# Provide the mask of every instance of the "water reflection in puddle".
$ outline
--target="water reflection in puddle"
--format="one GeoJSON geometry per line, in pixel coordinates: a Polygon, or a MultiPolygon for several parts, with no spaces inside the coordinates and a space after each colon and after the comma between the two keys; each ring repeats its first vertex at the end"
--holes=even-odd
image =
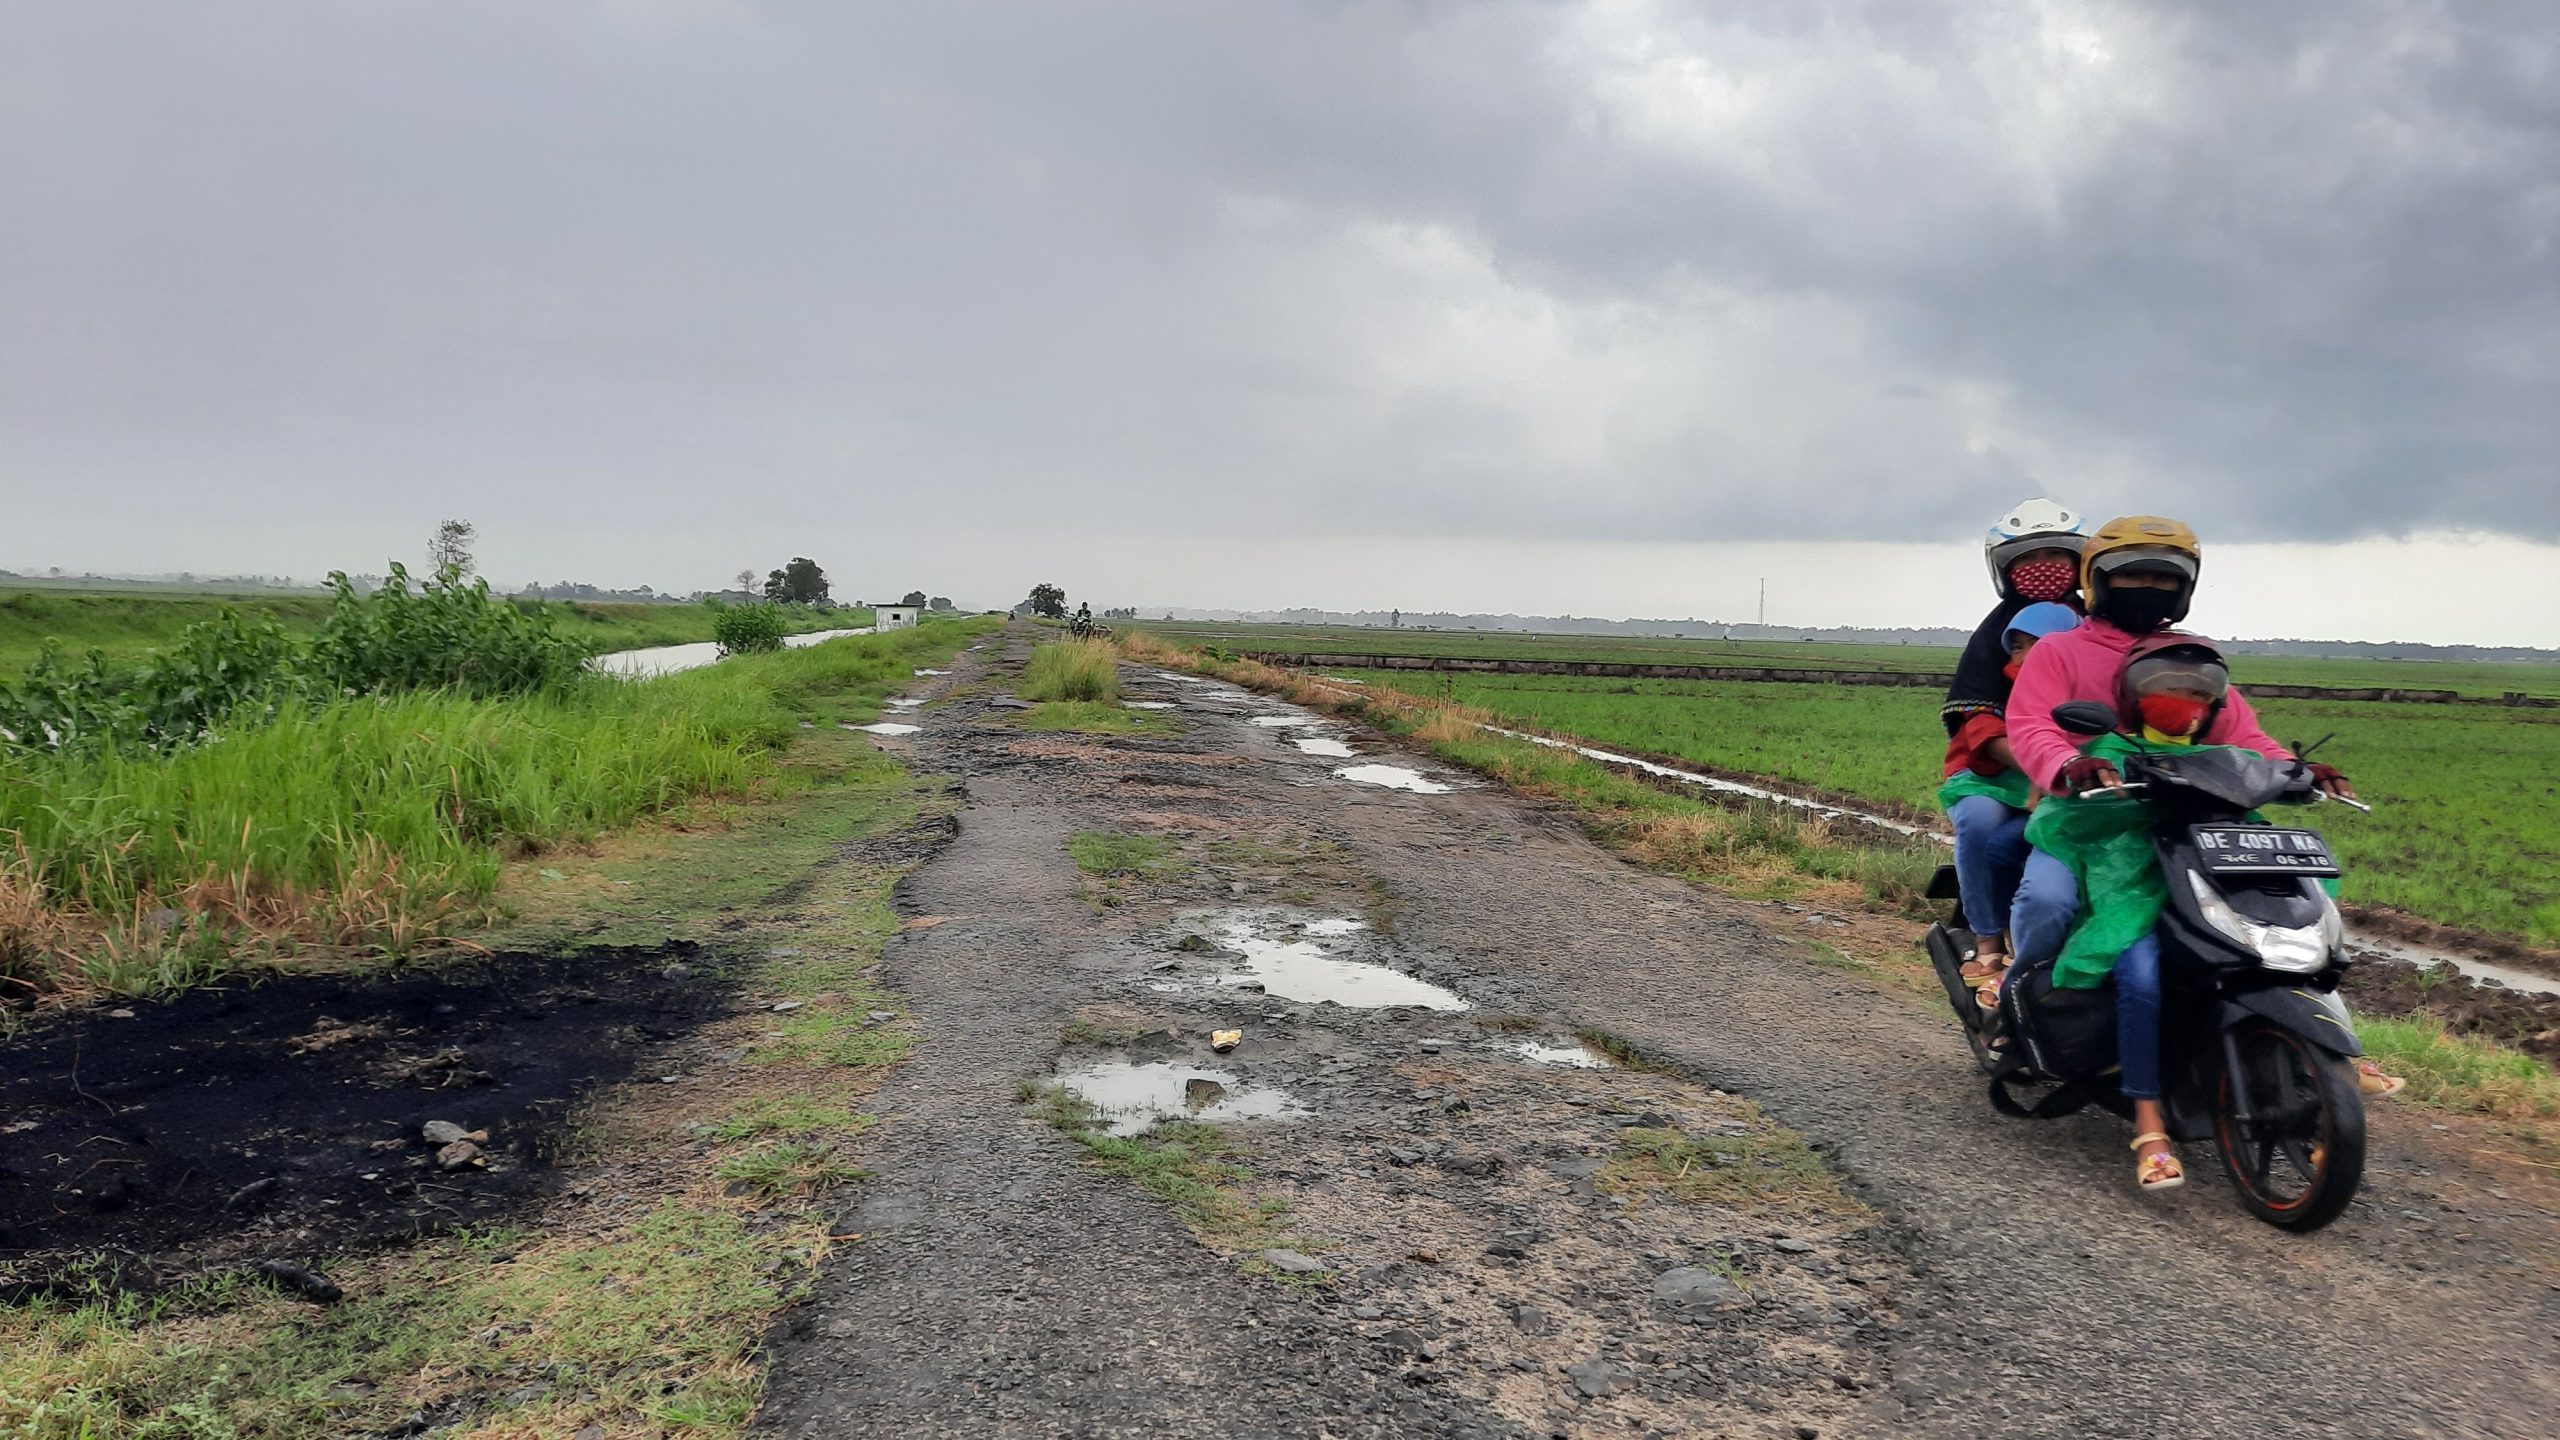
{"type": "Polygon", "coordinates": [[[1364,927],[1358,921],[1326,921],[1306,927],[1304,939],[1282,939],[1264,933],[1253,924],[1240,922],[1220,927],[1219,943],[1243,956],[1248,974],[1220,982],[1232,985],[1254,980],[1270,996],[1310,1003],[1330,1003],[1352,1008],[1412,1007],[1448,1011],[1468,1010],[1470,1004],[1453,992],[1378,964],[1341,959],[1324,953],[1315,940],[1343,936],[1364,927]]]}
{"type": "Polygon", "coordinates": [[[848,725],[843,728],[883,736],[901,736],[921,733],[922,726],[892,722],[878,722],[864,725],[848,725]]]}
{"type": "Polygon", "coordinates": [[[1349,745],[1340,740],[1327,737],[1302,737],[1294,740],[1295,747],[1307,754],[1335,758],[1350,758],[1356,753],[1349,745]]]}
{"type": "Polygon", "coordinates": [[[883,702],[886,706],[894,710],[912,710],[920,707],[926,703],[922,698],[890,697],[883,702]]]}
{"type": "Polygon", "coordinates": [[[1537,1064],[1576,1068],[1610,1068],[1611,1061],[1583,1044],[1557,1044],[1545,1041],[1532,1040],[1505,1043],[1498,1048],[1513,1057],[1537,1064]]]}
{"type": "Polygon", "coordinates": [[[1420,794],[1448,794],[1454,787],[1448,784],[1427,779],[1412,769],[1378,764],[1337,768],[1333,773],[1337,778],[1420,794]]]}
{"type": "Polygon", "coordinates": [[[1106,1118],[1112,1135],[1135,1135],[1161,1119],[1192,1119],[1206,1122],[1301,1117],[1311,1112],[1280,1090],[1243,1084],[1229,1071],[1163,1062],[1136,1064],[1116,1061],[1099,1063],[1059,1075],[1059,1083],[1096,1108],[1106,1118]]]}
{"type": "Polygon", "coordinates": [[[1172,710],[1178,708],[1173,702],[1157,701],[1123,701],[1125,708],[1141,710],[1172,710]]]}
{"type": "Polygon", "coordinates": [[[932,668],[916,668],[912,673],[917,677],[946,676],[950,674],[949,670],[932,668]]]}
{"type": "Polygon", "coordinates": [[[1321,725],[1323,721],[1311,715],[1265,715],[1250,718],[1248,723],[1259,728],[1309,728],[1321,725]]]}

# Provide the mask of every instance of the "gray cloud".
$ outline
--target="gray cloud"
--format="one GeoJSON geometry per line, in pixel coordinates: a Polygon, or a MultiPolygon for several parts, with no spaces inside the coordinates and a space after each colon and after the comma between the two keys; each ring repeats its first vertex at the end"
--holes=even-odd
{"type": "Polygon", "coordinates": [[[600,580],[689,552],[973,514],[998,527],[1054,525],[1056,496],[1155,532],[1696,539],[1959,536],[2026,490],[2191,516],[2217,537],[2285,540],[2465,527],[2560,539],[2560,28],[2543,4],[1757,4],[861,4],[12,5],[0,20],[0,485],[30,533],[71,544],[94,512],[181,513],[206,547],[296,524],[337,548],[453,510],[600,580]]]}

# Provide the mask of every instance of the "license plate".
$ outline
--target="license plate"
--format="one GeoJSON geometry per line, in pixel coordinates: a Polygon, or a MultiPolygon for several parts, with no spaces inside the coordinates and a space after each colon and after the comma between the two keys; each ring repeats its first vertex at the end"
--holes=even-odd
{"type": "Polygon", "coordinates": [[[2251,826],[2197,825],[2190,831],[2204,870],[2214,874],[2290,874],[2311,877],[2337,877],[2342,871],[2319,833],[2306,830],[2251,826]]]}

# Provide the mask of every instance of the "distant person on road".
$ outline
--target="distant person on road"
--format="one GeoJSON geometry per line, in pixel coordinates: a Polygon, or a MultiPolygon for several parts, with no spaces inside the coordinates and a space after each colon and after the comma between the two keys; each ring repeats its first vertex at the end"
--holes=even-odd
{"type": "MultiPolygon", "coordinates": [[[[1956,835],[1955,854],[1966,926],[1975,939],[1974,955],[1964,963],[1962,975],[1971,984],[1992,984],[2006,963],[2011,899],[2019,883],[2029,848],[2026,838],[2032,787],[2008,752],[2004,719],[2000,712],[1982,712],[1958,727],[1948,746],[1939,797],[1956,835]]],[[[2022,608],[2009,621],[2002,635],[2009,657],[2004,674],[2013,678],[2038,641],[2078,626],[2082,617],[2067,604],[2040,601],[2022,608]]]]}
{"type": "MultiPolygon", "coordinates": [[[[1949,738],[1946,777],[1968,772],[1994,784],[1951,797],[1942,791],[1955,832],[1956,865],[1963,884],[1965,916],[1975,946],[1962,967],[1967,981],[1979,984],[2000,971],[2008,951],[2009,911],[2026,853],[2024,784],[2010,750],[2005,721],[2021,652],[2013,648],[2013,624],[2025,611],[2058,609],[2076,619],[2079,610],[2080,554],[2086,531],[2081,515],[2047,498],[2023,501],[1986,532],[1984,558],[1999,600],[1967,642],[1940,713],[1949,738]]],[[[2035,634],[2054,633],[2049,620],[2035,634]]]]}

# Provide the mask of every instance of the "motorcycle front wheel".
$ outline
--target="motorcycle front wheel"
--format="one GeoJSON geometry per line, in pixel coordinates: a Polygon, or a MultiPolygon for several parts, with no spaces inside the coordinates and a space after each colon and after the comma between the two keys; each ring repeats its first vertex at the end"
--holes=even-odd
{"type": "Polygon", "coordinates": [[[2363,1100],[2352,1062],[2280,1026],[2262,1023],[2245,1026],[2232,1034],[2256,1119],[2244,1128],[2237,1117],[2231,1074],[2226,1066],[2218,1085],[2214,1119],[2216,1147],[2245,1208],[2262,1221],[2298,1232],[2321,1228],[2345,1210],[2360,1184],[2366,1141],[2363,1100]]]}

